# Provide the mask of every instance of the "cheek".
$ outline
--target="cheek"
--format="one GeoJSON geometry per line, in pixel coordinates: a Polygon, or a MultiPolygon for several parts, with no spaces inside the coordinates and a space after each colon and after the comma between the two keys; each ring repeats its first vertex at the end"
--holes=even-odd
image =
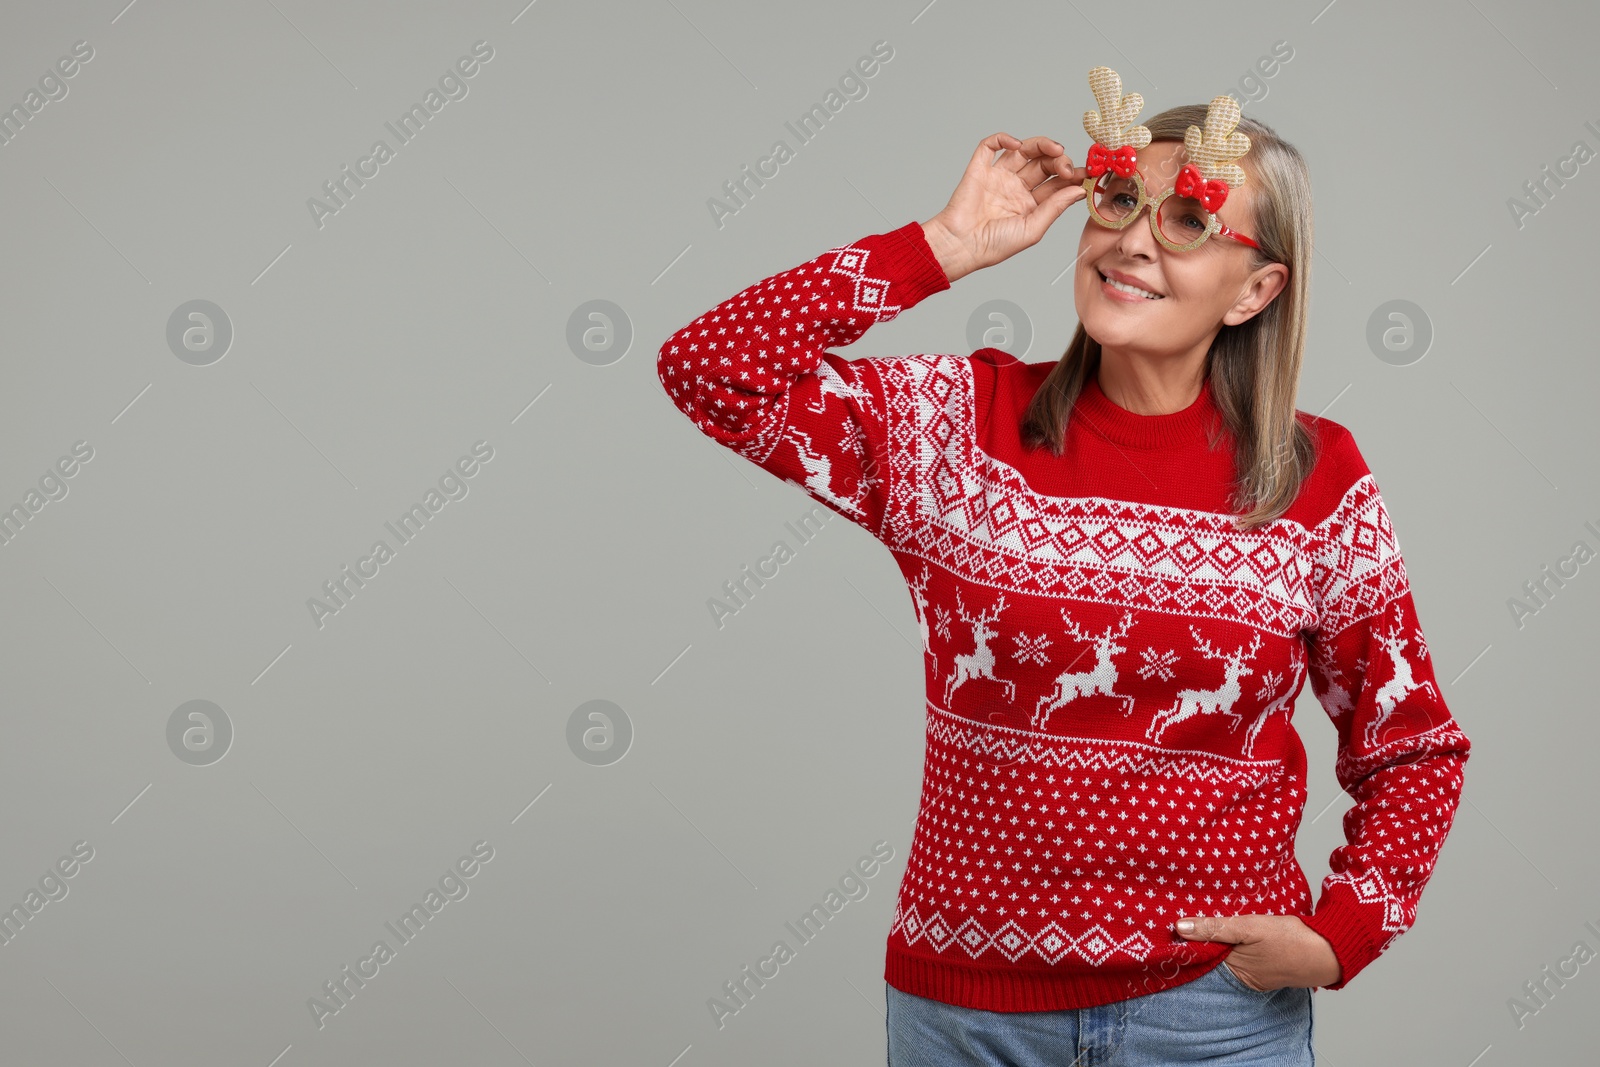
{"type": "Polygon", "coordinates": [[[1087,221],[1079,238],[1075,270],[1080,279],[1087,277],[1094,285],[1099,283],[1094,265],[1111,253],[1118,239],[1118,231],[1114,231],[1087,221]]]}
{"type": "Polygon", "coordinates": [[[1095,253],[1091,250],[1095,248],[1100,235],[1106,232],[1104,228],[1086,220],[1080,233],[1078,245],[1079,254],[1092,257],[1095,253]]]}
{"type": "MultiPolygon", "coordinates": [[[[1093,293],[1101,283],[1095,264],[1101,260],[1106,253],[1103,240],[1097,236],[1086,233],[1080,242],[1076,261],[1072,271],[1074,279],[1074,289],[1080,301],[1093,293]]],[[[1097,231],[1103,228],[1094,227],[1097,231]]]]}
{"type": "Polygon", "coordinates": [[[1163,265],[1169,300],[1199,309],[1208,309],[1221,299],[1223,290],[1219,283],[1219,272],[1216,264],[1207,262],[1205,257],[1190,255],[1187,259],[1177,255],[1167,257],[1163,265]]]}
{"type": "Polygon", "coordinates": [[[1092,264],[1098,259],[1099,254],[1096,249],[1096,234],[1093,232],[1102,228],[1086,222],[1080,235],[1073,272],[1075,293],[1080,297],[1087,289],[1090,280],[1095,280],[1092,264]]]}

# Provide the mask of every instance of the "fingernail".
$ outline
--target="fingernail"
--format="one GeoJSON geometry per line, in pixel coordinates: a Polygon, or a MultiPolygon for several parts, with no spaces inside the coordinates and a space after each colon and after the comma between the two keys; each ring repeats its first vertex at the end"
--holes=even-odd
{"type": "Polygon", "coordinates": [[[1192,933],[1194,929],[1194,922],[1190,920],[1179,920],[1176,925],[1177,931],[1181,933],[1192,933]]]}

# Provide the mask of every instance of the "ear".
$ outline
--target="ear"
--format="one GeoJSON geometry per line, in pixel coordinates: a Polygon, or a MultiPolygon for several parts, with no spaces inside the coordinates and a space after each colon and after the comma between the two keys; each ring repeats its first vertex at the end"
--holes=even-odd
{"type": "Polygon", "coordinates": [[[1285,264],[1271,263],[1251,273],[1245,281],[1237,301],[1224,315],[1222,320],[1225,325],[1237,325],[1251,319],[1262,310],[1286,287],[1289,276],[1289,269],[1285,264]]]}

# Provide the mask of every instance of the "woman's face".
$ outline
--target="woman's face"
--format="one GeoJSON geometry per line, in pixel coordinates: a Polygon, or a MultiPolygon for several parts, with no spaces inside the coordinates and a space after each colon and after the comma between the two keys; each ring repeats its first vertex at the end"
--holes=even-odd
{"type": "MultiPolygon", "coordinates": [[[[1074,291],[1077,314],[1088,335],[1107,349],[1156,357],[1177,357],[1206,352],[1221,326],[1242,323],[1264,308],[1287,281],[1287,268],[1277,264],[1254,271],[1249,268],[1255,250],[1237,241],[1214,234],[1196,249],[1179,252],[1164,247],[1150,231],[1148,209],[1134,222],[1120,229],[1110,229],[1086,219],[1081,237],[1074,291]],[[1107,270],[1158,296],[1153,298],[1117,291],[1104,280],[1107,270]]],[[[1154,199],[1171,186],[1188,158],[1181,142],[1155,141],[1138,152],[1138,166],[1148,194],[1154,199]]],[[[1248,167],[1246,184],[1231,189],[1223,206],[1216,213],[1223,224],[1254,237],[1253,180],[1248,167]]]]}

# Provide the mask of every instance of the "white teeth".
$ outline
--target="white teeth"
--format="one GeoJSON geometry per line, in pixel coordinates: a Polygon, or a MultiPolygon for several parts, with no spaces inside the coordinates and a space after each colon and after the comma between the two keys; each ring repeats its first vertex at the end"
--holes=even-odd
{"type": "Polygon", "coordinates": [[[1114,288],[1132,294],[1142,296],[1147,299],[1162,299],[1160,295],[1125,284],[1101,274],[1102,278],[1114,288]]]}

